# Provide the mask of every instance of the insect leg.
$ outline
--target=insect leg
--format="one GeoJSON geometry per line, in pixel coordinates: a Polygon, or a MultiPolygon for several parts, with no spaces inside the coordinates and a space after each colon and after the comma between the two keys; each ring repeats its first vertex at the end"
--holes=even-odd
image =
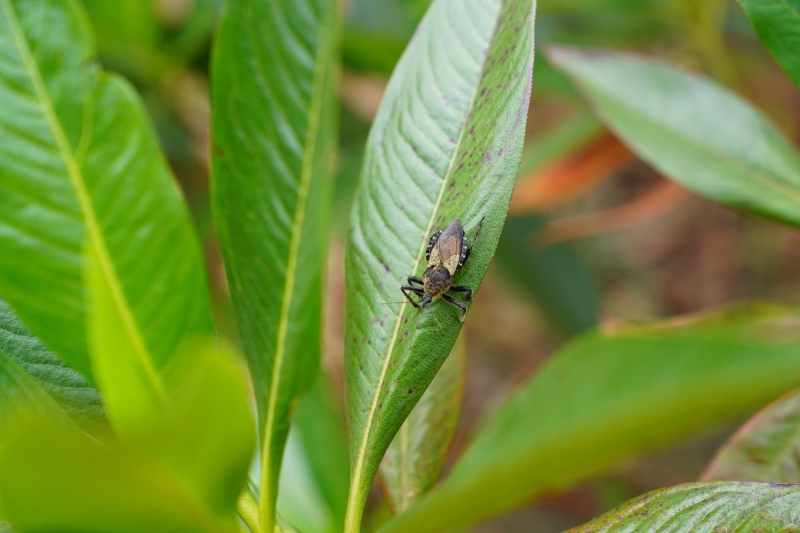
{"type": "Polygon", "coordinates": [[[408,301],[416,308],[420,308],[419,303],[413,300],[407,291],[410,291],[420,296],[424,295],[424,289],[410,285],[405,286],[401,286],[401,290],[408,301]]]}
{"type": "Polygon", "coordinates": [[[467,293],[464,299],[468,301],[472,300],[473,292],[471,288],[467,286],[451,286],[449,290],[455,292],[463,292],[467,293]]]}
{"type": "Polygon", "coordinates": [[[459,319],[462,322],[464,322],[467,311],[466,306],[462,303],[446,294],[442,294],[441,297],[446,301],[458,307],[462,310],[459,319]]]}
{"type": "Polygon", "coordinates": [[[477,226],[473,235],[472,241],[470,245],[467,249],[463,263],[466,263],[474,246],[481,228],[483,220],[486,218],[482,217],[477,226]]]}
{"type": "Polygon", "coordinates": [[[409,284],[412,285],[415,283],[420,285],[424,285],[424,281],[420,278],[415,276],[410,276],[407,278],[409,284]]]}

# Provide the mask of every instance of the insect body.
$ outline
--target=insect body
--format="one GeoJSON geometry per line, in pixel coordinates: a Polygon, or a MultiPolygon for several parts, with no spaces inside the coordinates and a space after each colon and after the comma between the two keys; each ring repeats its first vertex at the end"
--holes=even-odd
{"type": "Polygon", "coordinates": [[[428,266],[421,278],[414,276],[408,277],[408,285],[401,286],[401,290],[408,301],[417,308],[426,308],[434,299],[439,297],[461,309],[460,319],[463,323],[467,310],[464,304],[446,293],[448,290],[456,292],[465,292],[467,301],[471,301],[473,290],[468,286],[452,286],[453,278],[458,270],[462,267],[467,260],[478,236],[483,219],[479,222],[474,234],[471,245],[467,247],[466,235],[462,222],[458,219],[454,219],[447,227],[432,234],[426,251],[426,258],[428,266]],[[421,297],[420,301],[415,301],[408,292],[414,293],[421,297]]]}

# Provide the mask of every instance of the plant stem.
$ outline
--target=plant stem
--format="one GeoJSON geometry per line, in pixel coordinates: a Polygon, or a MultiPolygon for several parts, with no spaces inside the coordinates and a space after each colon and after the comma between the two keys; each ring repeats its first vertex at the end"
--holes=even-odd
{"type": "Polygon", "coordinates": [[[260,533],[259,520],[259,508],[257,499],[250,488],[249,484],[246,484],[244,489],[237,500],[236,507],[237,514],[248,527],[251,533],[260,533]]]}

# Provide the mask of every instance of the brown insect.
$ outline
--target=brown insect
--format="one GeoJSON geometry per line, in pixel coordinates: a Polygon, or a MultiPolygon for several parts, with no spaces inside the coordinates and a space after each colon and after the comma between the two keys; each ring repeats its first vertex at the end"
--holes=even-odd
{"type": "Polygon", "coordinates": [[[455,219],[446,227],[431,236],[426,252],[426,258],[428,266],[421,278],[414,276],[408,276],[408,285],[401,286],[401,290],[406,298],[414,307],[424,309],[435,299],[440,297],[444,300],[461,309],[459,320],[463,323],[468,307],[445,292],[449,291],[466,293],[465,300],[470,301],[474,291],[468,286],[452,286],[454,276],[467,260],[475,243],[482,224],[482,218],[475,229],[471,245],[467,246],[466,234],[462,223],[459,219],[455,219]],[[422,298],[418,301],[413,300],[409,292],[416,294],[422,298]]]}

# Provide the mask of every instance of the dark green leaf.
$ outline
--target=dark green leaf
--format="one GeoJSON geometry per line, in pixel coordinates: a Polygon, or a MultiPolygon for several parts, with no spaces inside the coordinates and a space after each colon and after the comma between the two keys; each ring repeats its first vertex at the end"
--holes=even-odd
{"type": "Polygon", "coordinates": [[[761,40],[768,48],[778,63],[799,88],[800,86],[800,40],[800,2],[796,0],[738,0],[742,6],[752,22],[761,40]]]}
{"type": "Polygon", "coordinates": [[[731,480],[800,483],[800,403],[800,392],[793,391],[768,406],[748,421],[719,452],[703,476],[707,480],[731,480]]]}
{"type": "Polygon", "coordinates": [[[137,343],[150,353],[154,367],[161,368],[186,336],[212,331],[203,260],[187,213],[134,90],[120,78],[99,72],[91,62],[94,52],[87,23],[74,0],[0,0],[0,129],[3,141],[0,145],[0,256],[0,292],[31,331],[73,368],[90,378],[85,328],[87,311],[83,283],[83,247],[90,247],[108,281],[116,306],[137,338],[137,343]]]}
{"type": "Polygon", "coordinates": [[[570,533],[588,533],[645,531],[650,533],[735,532],[796,531],[800,526],[800,486],[762,483],[692,483],[653,491],[629,502],[582,526],[570,530],[570,533]]]}
{"type": "Polygon", "coordinates": [[[792,144],[765,116],[744,100],[708,79],[659,62],[627,54],[564,48],[551,48],[549,55],[554,64],[568,73],[593,104],[597,114],[634,152],[661,172],[696,192],[726,205],[770,217],[800,227],[800,155],[792,144]]]}
{"type": "Polygon", "coordinates": [[[432,488],[439,478],[449,453],[457,429],[463,391],[466,353],[464,344],[460,336],[450,354],[440,370],[393,440],[381,463],[380,475],[389,505],[395,514],[405,512],[409,506],[432,488]]]}
{"type": "Polygon", "coordinates": [[[800,331],[797,327],[800,311],[776,306],[743,306],[717,314],[680,318],[653,326],[623,327],[601,333],[584,335],[558,352],[494,415],[440,485],[387,525],[385,532],[425,532],[474,523],[528,503],[548,493],[562,490],[602,473],[643,454],[664,447],[778,395],[795,385],[800,367],[800,331]]]}
{"type": "MultiPolygon", "coordinates": [[[[18,371],[28,375],[79,424],[84,426],[106,424],[102,400],[97,390],[92,387],[81,374],[70,368],[60,359],[51,352],[21,323],[7,303],[0,298],[0,355],[5,361],[4,365],[13,365],[14,373],[18,371]]],[[[9,407],[13,409],[14,405],[20,403],[13,399],[13,386],[8,382],[0,388],[8,402],[4,401],[0,411],[9,407]]]]}
{"type": "Polygon", "coordinates": [[[166,410],[145,429],[125,442],[101,443],[78,431],[53,424],[51,419],[29,414],[19,418],[0,436],[0,514],[20,531],[142,532],[237,532],[234,504],[244,482],[254,439],[245,383],[236,363],[225,359],[213,350],[194,352],[193,373],[171,397],[166,410]]]}
{"type": "Polygon", "coordinates": [[[236,318],[256,391],[262,451],[261,480],[261,526],[264,531],[272,530],[282,453],[289,429],[292,405],[313,381],[318,369],[321,347],[321,298],[330,205],[329,154],[334,139],[335,117],[334,92],[338,26],[337,3],[331,0],[305,0],[279,4],[250,0],[232,0],[227,3],[217,38],[213,66],[213,167],[212,200],[236,318]]]}
{"type": "Polygon", "coordinates": [[[348,532],[358,531],[366,498],[386,449],[450,352],[461,326],[458,309],[438,300],[424,314],[408,305],[383,305],[403,298],[399,289],[410,275],[421,275],[429,235],[460,218],[470,239],[484,216],[483,228],[471,257],[453,282],[477,289],[493,255],[504,222],[520,158],[531,88],[534,4],[532,0],[487,1],[437,0],[430,8],[391,78],[369,137],[346,248],[347,323],[346,328],[346,377],[351,459],[351,485],[346,526],[348,532]]]}

